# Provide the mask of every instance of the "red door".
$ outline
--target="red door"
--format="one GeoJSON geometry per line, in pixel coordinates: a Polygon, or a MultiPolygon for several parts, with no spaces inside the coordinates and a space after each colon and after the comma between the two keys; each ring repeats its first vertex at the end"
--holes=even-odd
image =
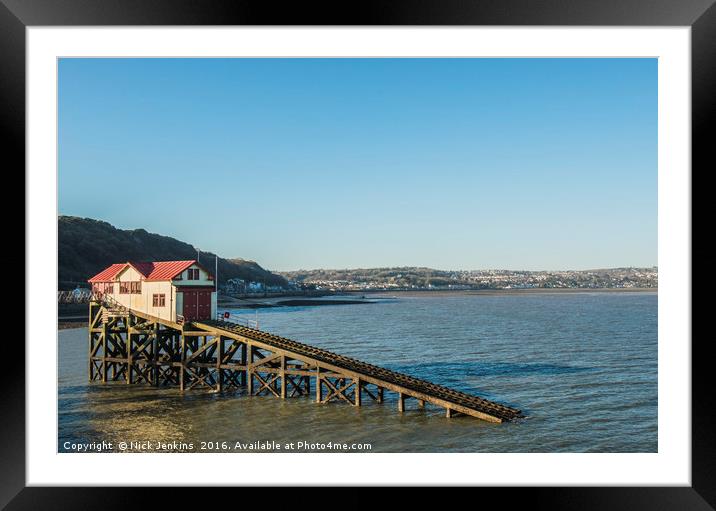
{"type": "Polygon", "coordinates": [[[198,310],[197,306],[198,300],[196,291],[183,291],[183,315],[186,321],[192,321],[198,319],[198,310]]]}
{"type": "Polygon", "coordinates": [[[183,315],[186,321],[202,320],[211,319],[211,295],[212,291],[206,290],[200,290],[196,291],[190,290],[183,290],[183,315]]]}
{"type": "Polygon", "coordinates": [[[197,319],[203,320],[207,319],[211,319],[211,291],[198,291],[197,310],[197,319]]]}

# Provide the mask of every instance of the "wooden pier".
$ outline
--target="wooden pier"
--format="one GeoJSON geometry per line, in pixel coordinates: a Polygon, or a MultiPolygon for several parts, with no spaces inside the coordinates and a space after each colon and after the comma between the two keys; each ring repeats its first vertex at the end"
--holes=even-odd
{"type": "Polygon", "coordinates": [[[444,408],[447,418],[462,414],[493,422],[503,422],[522,417],[519,410],[475,396],[262,331],[226,321],[210,320],[181,324],[151,316],[141,312],[96,301],[89,304],[89,382],[147,384],[157,386],[178,386],[182,391],[197,388],[206,388],[216,392],[233,389],[244,389],[248,395],[271,395],[283,399],[314,394],[316,403],[344,402],[357,407],[366,398],[383,403],[385,390],[398,394],[398,411],[404,412],[407,398],[417,400],[418,406],[423,407],[428,403],[444,408]]]}

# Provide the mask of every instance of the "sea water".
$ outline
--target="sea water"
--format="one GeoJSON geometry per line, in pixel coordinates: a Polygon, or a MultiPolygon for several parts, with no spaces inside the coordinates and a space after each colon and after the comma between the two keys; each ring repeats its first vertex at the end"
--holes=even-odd
{"type": "Polygon", "coordinates": [[[522,409],[527,418],[514,423],[492,424],[469,417],[445,418],[443,409],[429,405],[422,409],[409,399],[405,413],[397,413],[397,395],[387,391],[382,405],[364,396],[362,408],[343,403],[315,404],[312,396],[282,400],[270,396],[251,397],[238,393],[215,394],[193,390],[180,394],[179,389],[120,384],[104,385],[87,382],[87,328],[59,331],[58,451],[77,451],[77,445],[112,445],[110,450],[223,452],[298,451],[388,452],[657,452],[657,292],[547,293],[451,293],[375,294],[365,304],[286,307],[230,311],[258,321],[261,329],[522,409]]]}

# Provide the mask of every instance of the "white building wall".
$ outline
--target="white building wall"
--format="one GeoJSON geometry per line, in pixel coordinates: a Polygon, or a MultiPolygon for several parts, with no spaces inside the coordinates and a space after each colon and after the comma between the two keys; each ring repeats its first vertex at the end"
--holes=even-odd
{"type": "Polygon", "coordinates": [[[167,320],[174,321],[176,316],[173,316],[175,296],[175,292],[173,287],[169,281],[153,281],[149,282],[145,281],[142,284],[142,294],[146,304],[144,309],[139,309],[149,314],[167,320]],[[153,294],[164,294],[165,304],[163,307],[154,307],[153,294]]]}
{"type": "Polygon", "coordinates": [[[203,269],[196,265],[192,265],[180,274],[173,281],[175,285],[186,286],[214,287],[215,283],[213,279],[209,280],[209,274],[203,269]],[[188,280],[188,269],[196,269],[197,267],[200,271],[199,272],[199,280],[188,280]]]}
{"type": "Polygon", "coordinates": [[[112,297],[115,301],[124,306],[132,309],[164,319],[172,321],[176,320],[175,306],[176,302],[176,291],[170,281],[145,281],[143,276],[132,267],[128,267],[119,274],[114,282],[112,297]],[[120,293],[121,282],[140,282],[141,289],[141,293],[137,294],[131,293],[120,293]],[[153,306],[153,294],[165,294],[165,304],[163,307],[153,306]]]}
{"type": "Polygon", "coordinates": [[[134,294],[120,293],[121,286],[120,282],[132,282],[141,281],[143,276],[132,267],[127,267],[119,273],[115,279],[113,293],[113,298],[120,304],[126,307],[142,311],[145,311],[145,297],[141,294],[134,294]]]}

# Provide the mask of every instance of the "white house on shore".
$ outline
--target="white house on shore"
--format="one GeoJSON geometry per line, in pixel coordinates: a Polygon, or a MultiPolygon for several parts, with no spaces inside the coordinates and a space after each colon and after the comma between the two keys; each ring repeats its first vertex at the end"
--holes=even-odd
{"type": "Polygon", "coordinates": [[[180,320],[189,321],[215,318],[217,311],[217,300],[214,277],[210,272],[195,260],[184,261],[130,262],[113,264],[87,281],[91,283],[93,292],[107,295],[123,306],[157,317],[176,322],[180,320]]]}

